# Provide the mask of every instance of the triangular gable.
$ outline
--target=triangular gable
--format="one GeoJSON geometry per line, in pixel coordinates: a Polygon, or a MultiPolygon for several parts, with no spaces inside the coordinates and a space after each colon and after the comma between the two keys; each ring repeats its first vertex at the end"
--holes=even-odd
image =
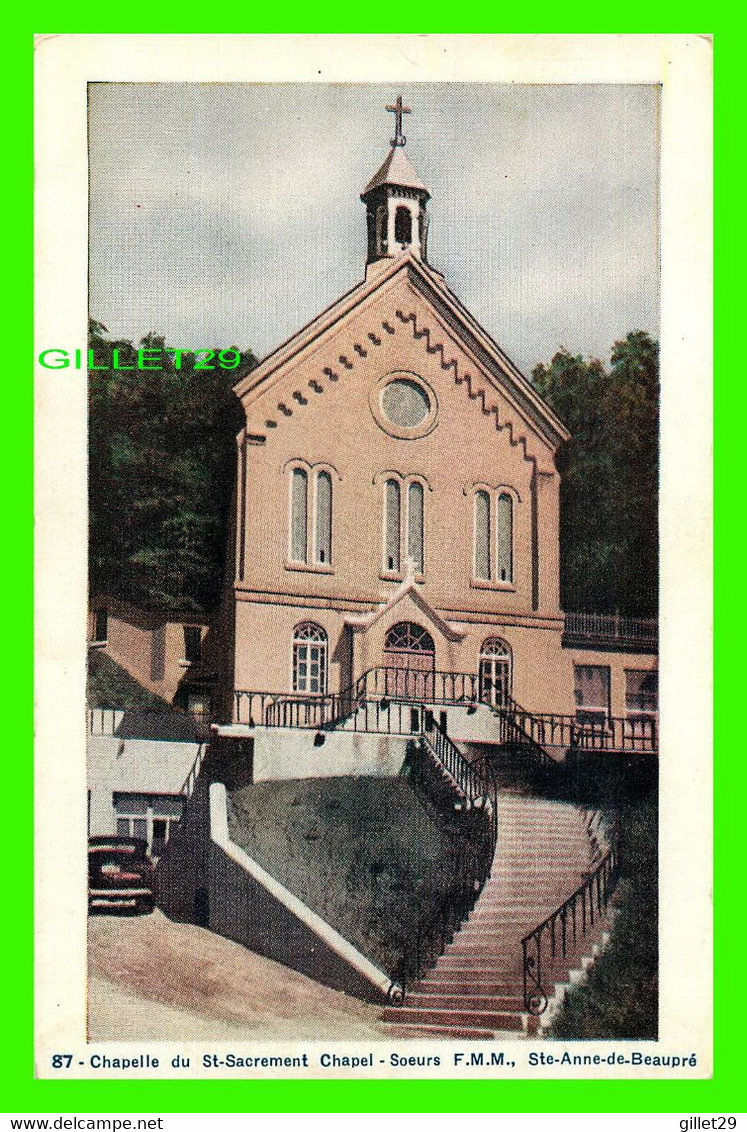
{"type": "Polygon", "coordinates": [[[430,604],[417,587],[411,572],[381,607],[365,614],[345,614],[344,619],[345,623],[353,632],[366,632],[408,597],[420,612],[443,637],[450,641],[462,641],[466,635],[466,630],[458,629],[443,618],[430,604]]]}
{"type": "Polygon", "coordinates": [[[273,387],[283,376],[286,366],[300,359],[305,351],[318,348],[324,338],[334,333],[348,317],[380,297],[380,292],[395,282],[398,275],[406,269],[409,281],[428,306],[444,331],[452,335],[474,360],[480,376],[491,382],[509,401],[520,416],[532,423],[553,447],[569,437],[569,432],[536,390],[448,288],[440,274],[408,252],[368,273],[367,279],[347,293],[274,351],[258,366],[239,381],[234,389],[247,408],[273,387]]]}

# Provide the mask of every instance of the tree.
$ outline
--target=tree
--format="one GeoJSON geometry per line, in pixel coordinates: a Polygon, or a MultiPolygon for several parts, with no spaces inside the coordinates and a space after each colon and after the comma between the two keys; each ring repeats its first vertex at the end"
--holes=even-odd
{"type": "Polygon", "coordinates": [[[614,344],[609,371],[597,360],[587,360],[560,350],[548,366],[538,365],[532,373],[535,385],[571,432],[571,439],[558,450],[557,464],[561,477],[560,553],[561,557],[561,603],[564,608],[639,616],[656,616],[658,596],[658,345],[646,332],[636,331],[614,344]]]}
{"type": "MultiPolygon", "coordinates": [[[[180,369],[174,366],[173,356],[164,352],[162,370],[112,369],[112,351],[116,347],[120,365],[136,365],[137,349],[131,342],[106,340],[104,327],[92,320],[89,326],[89,345],[98,368],[89,371],[89,571],[91,592],[109,593],[143,606],[184,612],[208,610],[216,604],[224,574],[229,507],[235,476],[235,439],[244,419],[231,385],[257,363],[251,351],[242,352],[240,366],[234,370],[196,371],[194,354],[182,354],[180,369]]],[[[164,338],[149,333],[139,346],[165,350],[164,338]]]]}

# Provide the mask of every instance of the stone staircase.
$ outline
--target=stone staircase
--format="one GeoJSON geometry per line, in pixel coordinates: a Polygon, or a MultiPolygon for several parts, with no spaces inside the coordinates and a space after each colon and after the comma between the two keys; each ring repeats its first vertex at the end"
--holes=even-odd
{"type": "MultiPolygon", "coordinates": [[[[406,1035],[488,1038],[499,1035],[518,1037],[537,1021],[526,1014],[523,1001],[522,939],[565,902],[593,870],[606,849],[597,816],[578,806],[519,793],[501,791],[498,797],[498,840],[491,871],[473,910],[431,970],[407,992],[402,1006],[385,1008],[384,1020],[397,1026],[406,1035]]],[[[557,982],[567,981],[568,973],[601,935],[602,921],[597,921],[594,929],[553,973],[552,983],[543,988],[550,997],[557,982]]]]}

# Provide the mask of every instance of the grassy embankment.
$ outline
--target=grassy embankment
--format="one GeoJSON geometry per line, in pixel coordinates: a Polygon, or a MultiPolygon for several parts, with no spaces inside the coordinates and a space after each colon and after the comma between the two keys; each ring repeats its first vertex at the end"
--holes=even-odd
{"type": "Polygon", "coordinates": [[[411,971],[418,934],[455,896],[457,886],[459,833],[436,823],[405,777],[391,779],[345,777],[258,783],[235,790],[229,794],[229,823],[231,836],[265,868],[391,976],[401,977],[404,971],[411,971]]]}

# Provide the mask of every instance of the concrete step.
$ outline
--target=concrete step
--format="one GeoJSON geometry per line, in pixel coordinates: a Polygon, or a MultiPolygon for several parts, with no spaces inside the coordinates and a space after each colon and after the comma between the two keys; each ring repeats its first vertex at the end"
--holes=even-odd
{"type": "Polygon", "coordinates": [[[424,1026],[444,1026],[478,1030],[505,1030],[520,1031],[524,1028],[520,1011],[512,1012],[421,1009],[409,1008],[406,1004],[400,1007],[386,1007],[384,1013],[384,1021],[407,1025],[414,1024],[424,1026]]]}
{"type": "Polygon", "coordinates": [[[453,972],[444,972],[437,978],[427,977],[413,987],[413,992],[418,993],[440,995],[462,995],[469,997],[475,995],[479,997],[492,996],[505,999],[518,992],[516,979],[499,980],[495,977],[469,974],[463,975],[453,972]]]}
{"type": "MultiPolygon", "coordinates": [[[[467,1029],[454,1026],[435,1026],[410,1024],[401,1027],[405,1037],[446,1037],[454,1039],[484,1040],[500,1036],[500,1032],[477,1029],[467,1029]]],[[[387,1017],[385,1011],[384,1020],[396,1026],[396,1017],[387,1017]]],[[[507,1031],[504,1035],[508,1038],[516,1038],[516,1033],[507,1031]]]]}
{"type": "Polygon", "coordinates": [[[456,994],[450,996],[416,991],[406,993],[404,1005],[410,1008],[448,1010],[472,1010],[482,1012],[510,1012],[521,1011],[521,994],[516,993],[505,995],[456,994]]]}

